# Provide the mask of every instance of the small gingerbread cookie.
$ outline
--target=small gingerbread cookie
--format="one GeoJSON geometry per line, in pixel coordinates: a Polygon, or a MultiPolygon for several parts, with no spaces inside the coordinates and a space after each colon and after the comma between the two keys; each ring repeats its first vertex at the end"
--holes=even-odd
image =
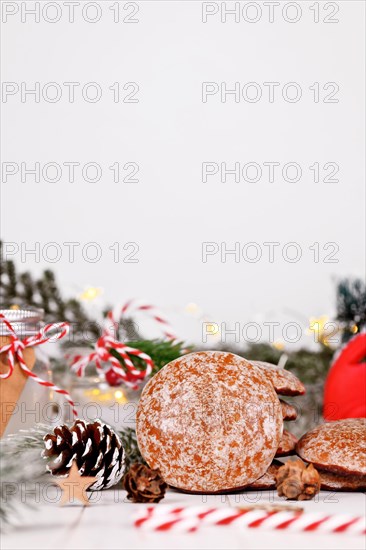
{"type": "Polygon", "coordinates": [[[297,441],[298,441],[296,437],[288,431],[284,429],[281,439],[280,444],[276,452],[276,457],[281,457],[293,455],[295,454],[295,449],[297,441]]]}
{"type": "Polygon", "coordinates": [[[265,473],[265,474],[245,488],[246,490],[253,489],[261,490],[270,489],[276,489],[276,473],[279,468],[284,464],[279,461],[274,460],[269,467],[265,473]]]}
{"type": "Polygon", "coordinates": [[[323,470],[335,473],[361,475],[366,475],[366,419],[347,419],[324,423],[311,430],[301,437],[296,446],[296,452],[301,458],[307,462],[311,462],[317,467],[323,470]]]}
{"type": "Polygon", "coordinates": [[[282,368],[267,362],[250,360],[250,363],[257,367],[259,367],[268,380],[272,383],[277,393],[281,395],[295,396],[305,394],[305,388],[301,381],[291,372],[282,368]]]}
{"type": "Polygon", "coordinates": [[[164,480],[175,488],[192,492],[215,493],[242,488],[256,480],[265,473],[272,461],[279,445],[283,427],[281,407],[273,387],[260,370],[242,358],[231,353],[212,351],[203,351],[186,355],[168,364],[149,381],[142,393],[137,412],[137,437],[140,451],[151,468],[159,470],[164,480]]]}
{"type": "Polygon", "coordinates": [[[325,490],[344,491],[362,491],[366,490],[366,475],[340,474],[325,471],[318,469],[320,477],[321,483],[321,489],[325,490]]]}
{"type": "Polygon", "coordinates": [[[283,419],[287,421],[291,421],[296,420],[296,419],[298,415],[297,410],[294,406],[280,399],[280,402],[282,411],[283,419]]]}

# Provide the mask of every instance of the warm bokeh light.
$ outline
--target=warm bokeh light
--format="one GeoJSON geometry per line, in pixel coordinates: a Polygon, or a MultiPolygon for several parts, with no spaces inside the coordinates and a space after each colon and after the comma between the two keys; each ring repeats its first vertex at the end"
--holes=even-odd
{"type": "Polygon", "coordinates": [[[282,341],[275,341],[272,343],[272,347],[280,351],[284,350],[285,346],[284,342],[282,341]]]}
{"type": "Polygon", "coordinates": [[[203,310],[202,309],[197,303],[191,302],[184,307],[184,312],[189,315],[195,318],[201,318],[203,314],[203,310]]]}
{"type": "Polygon", "coordinates": [[[308,334],[314,333],[315,337],[315,341],[329,347],[331,343],[331,338],[335,336],[339,329],[335,330],[334,323],[332,323],[327,315],[323,315],[319,317],[311,317],[309,320],[309,327],[307,331],[308,334]],[[326,325],[329,323],[329,326],[326,325]]]}
{"type": "Polygon", "coordinates": [[[215,335],[219,333],[219,328],[217,324],[206,323],[206,332],[208,333],[212,333],[210,334],[215,335]]]}
{"type": "Polygon", "coordinates": [[[105,384],[105,388],[100,388],[86,389],[83,395],[93,402],[102,403],[117,402],[123,404],[128,402],[126,395],[123,390],[120,389],[113,391],[112,388],[105,384]]]}
{"type": "Polygon", "coordinates": [[[87,287],[79,296],[80,300],[90,302],[94,300],[98,297],[103,293],[103,289],[99,287],[87,287]]]}

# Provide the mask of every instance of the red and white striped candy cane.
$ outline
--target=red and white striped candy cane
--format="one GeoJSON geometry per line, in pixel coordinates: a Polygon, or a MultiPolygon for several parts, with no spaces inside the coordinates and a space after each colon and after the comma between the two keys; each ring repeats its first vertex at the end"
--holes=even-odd
{"type": "Polygon", "coordinates": [[[143,312],[147,314],[159,324],[165,337],[170,340],[176,340],[177,338],[168,322],[158,311],[155,307],[149,304],[139,304],[133,299],[126,302],[122,307],[118,307],[108,312],[107,317],[109,324],[113,324],[114,327],[118,325],[122,319],[137,312],[143,312]]]}
{"type": "Polygon", "coordinates": [[[260,528],[272,530],[299,532],[312,532],[336,534],[345,533],[351,535],[364,535],[366,531],[365,517],[342,514],[306,513],[284,510],[277,510],[271,511],[254,507],[245,509],[224,507],[218,508],[212,508],[199,506],[195,507],[176,507],[165,505],[160,505],[156,507],[147,507],[140,511],[135,518],[134,524],[137,528],[163,532],[167,531],[192,532],[203,526],[231,526],[239,528],[260,528]]]}
{"type": "Polygon", "coordinates": [[[27,337],[23,340],[19,339],[11,324],[2,313],[0,315],[0,322],[5,324],[10,334],[7,335],[11,341],[0,348],[0,354],[6,354],[9,368],[8,373],[0,374],[0,378],[5,379],[9,378],[13,374],[15,363],[18,362],[21,368],[26,374],[29,377],[39,384],[50,388],[57,393],[63,395],[70,405],[74,416],[77,416],[75,405],[70,395],[67,391],[60,388],[51,382],[46,381],[39,377],[28,368],[23,357],[23,349],[33,347],[49,342],[52,338],[58,340],[66,336],[69,331],[69,325],[66,323],[46,324],[41,331],[35,335],[27,337]]]}
{"type": "Polygon", "coordinates": [[[105,332],[96,342],[94,350],[90,353],[84,356],[75,356],[71,368],[78,376],[84,376],[86,367],[91,363],[94,362],[97,368],[107,374],[111,371],[116,375],[116,379],[121,381],[127,386],[133,389],[137,389],[140,381],[149,376],[152,371],[154,365],[151,357],[139,350],[128,346],[116,340],[109,334],[105,332]],[[138,357],[145,363],[146,368],[141,370],[137,369],[130,358],[131,355],[138,357]],[[117,351],[121,356],[126,370],[123,369],[120,362],[111,352],[113,350],[117,351]]]}

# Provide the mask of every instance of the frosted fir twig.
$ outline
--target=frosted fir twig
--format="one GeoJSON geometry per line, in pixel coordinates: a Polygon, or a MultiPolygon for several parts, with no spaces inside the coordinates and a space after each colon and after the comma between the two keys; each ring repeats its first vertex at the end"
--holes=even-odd
{"type": "Polygon", "coordinates": [[[13,523],[14,520],[23,506],[32,506],[32,501],[26,493],[27,484],[34,483],[41,480],[46,471],[44,462],[41,456],[41,452],[43,448],[43,436],[51,430],[50,426],[39,424],[35,428],[28,430],[22,430],[16,434],[9,435],[2,439],[0,443],[0,530],[13,523]]]}

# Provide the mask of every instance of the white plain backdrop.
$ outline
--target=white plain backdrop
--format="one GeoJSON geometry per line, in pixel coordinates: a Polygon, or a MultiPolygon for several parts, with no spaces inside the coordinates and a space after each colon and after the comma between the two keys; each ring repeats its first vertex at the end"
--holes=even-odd
{"type": "MultiPolygon", "coordinates": [[[[99,182],[86,182],[78,168],[74,182],[70,182],[65,168],[59,182],[37,181],[29,174],[22,183],[20,171],[2,183],[2,240],[15,244],[12,256],[19,269],[38,274],[45,268],[54,269],[66,297],[77,295],[88,285],[104,288],[103,302],[111,304],[137,296],[161,307],[183,339],[201,341],[200,323],[184,311],[187,303],[196,303],[209,320],[227,324],[270,321],[304,321],[311,316],[334,313],[336,279],[345,276],[363,276],[364,259],[364,3],[360,1],[337,1],[339,23],[325,23],[325,2],[318,2],[320,22],[314,23],[313,2],[300,1],[302,16],[295,24],[284,20],[282,1],[271,24],[265,2],[252,3],[260,6],[262,16],[256,24],[229,16],[224,24],[220,19],[221,2],[211,3],[220,11],[202,23],[202,1],[138,1],[137,23],[113,22],[112,2],[98,2],[103,17],[93,25],[82,18],[81,5],[75,9],[75,23],[69,23],[65,2],[57,2],[63,15],[57,23],[49,23],[42,16],[38,24],[30,14],[22,23],[21,9],[34,7],[35,2],[1,2],[20,8],[2,24],[2,80],[31,88],[39,81],[42,94],[38,104],[30,94],[23,103],[19,92],[2,99],[3,129],[2,162],[28,165],[71,162],[99,164],[104,172],[99,182]],[[299,163],[303,176],[296,184],[284,180],[280,172],[271,184],[264,169],[260,182],[235,182],[232,175],[223,184],[218,174],[202,183],[202,162],[242,164],[253,162],[299,163]],[[218,92],[202,103],[202,82],[227,82],[227,87],[256,81],[264,94],[259,102],[235,101],[232,95],[223,103],[218,92]],[[229,248],[251,242],[259,243],[264,256],[255,264],[229,255],[224,263],[218,253],[202,261],[202,242],[226,243],[229,248]],[[118,83],[135,82],[139,85],[138,103],[115,103],[109,86],[118,83]],[[309,165],[333,162],[339,166],[338,183],[315,182],[309,165]],[[57,242],[63,254],[58,262],[50,263],[44,255],[21,255],[21,250],[34,248],[36,243],[57,242]],[[110,244],[138,243],[137,263],[114,262],[110,244]],[[111,164],[138,163],[138,182],[113,182],[111,164]],[[83,100],[80,89],[88,82],[97,82],[104,94],[96,104],[83,100]],[[284,100],[280,91],[287,82],[297,82],[303,91],[300,101],[293,103],[284,100]],[[43,99],[41,87],[50,82],[58,82],[64,94],[55,104],[43,99]],[[303,253],[298,263],[285,262],[281,254],[283,244],[297,242],[303,253]],[[80,248],[94,240],[102,250],[102,258],[95,263],[83,259],[80,248]],[[338,83],[337,103],[324,103],[323,84],[338,83]],[[338,263],[324,263],[323,244],[336,242],[338,263]],[[64,82],[78,82],[74,103],[69,103],[64,82]],[[279,242],[274,262],[268,262],[268,251],[263,242],[279,242]],[[265,82],[279,82],[273,103],[269,102],[265,82]],[[315,241],[320,243],[320,262],[314,262],[314,252],[308,249],[315,241]],[[71,263],[66,242],[80,242],[71,263]],[[319,81],[320,101],[314,103],[314,92],[308,88],[319,81]]],[[[121,19],[134,9],[121,2],[121,19]]]]}

